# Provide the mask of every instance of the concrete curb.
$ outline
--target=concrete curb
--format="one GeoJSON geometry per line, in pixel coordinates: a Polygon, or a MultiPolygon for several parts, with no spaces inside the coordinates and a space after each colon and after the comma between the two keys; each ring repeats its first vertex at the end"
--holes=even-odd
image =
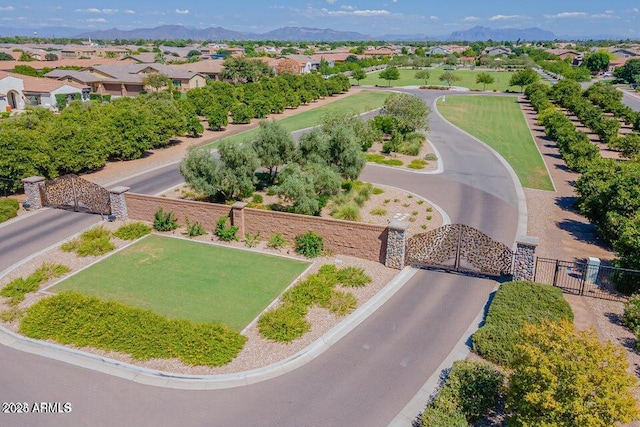
{"type": "Polygon", "coordinates": [[[130,364],[50,343],[27,338],[0,326],[0,344],[19,350],[93,370],[143,384],[167,388],[189,390],[207,390],[232,388],[264,381],[297,369],[320,355],[365,320],[404,286],[417,270],[407,266],[375,296],[305,349],[282,361],[260,368],[232,374],[202,376],[177,374],[141,368],[130,364]]]}
{"type": "MultiPolygon", "coordinates": [[[[465,359],[471,350],[469,343],[473,334],[477,331],[482,324],[485,316],[486,307],[483,307],[452,350],[443,361],[436,370],[416,394],[402,410],[388,425],[388,427],[411,427],[413,422],[416,418],[423,410],[431,397],[437,392],[440,386],[440,379],[442,374],[445,370],[450,369],[455,361],[461,360],[465,359]]],[[[499,286],[496,286],[492,291],[492,295],[498,290],[499,286]]]]}
{"type": "MultiPolygon", "coordinates": [[[[448,121],[437,109],[437,101],[442,97],[437,97],[433,102],[433,109],[443,121],[454,127],[466,135],[485,147],[501,162],[508,172],[513,182],[516,192],[518,207],[518,217],[517,236],[527,236],[527,231],[528,217],[526,200],[523,188],[515,172],[509,163],[494,149],[484,142],[448,121]]],[[[481,96],[482,94],[478,95],[470,95],[473,96],[481,96]]]]}

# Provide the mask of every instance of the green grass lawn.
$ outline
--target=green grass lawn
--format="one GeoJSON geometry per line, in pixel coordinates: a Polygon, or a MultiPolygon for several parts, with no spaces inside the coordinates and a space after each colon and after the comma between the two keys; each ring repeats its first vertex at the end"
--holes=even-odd
{"type": "MultiPolygon", "coordinates": [[[[325,114],[333,112],[351,112],[355,115],[382,107],[389,93],[385,92],[368,90],[360,92],[323,106],[282,119],[278,121],[281,124],[290,132],[318,125],[325,114]]],[[[214,148],[223,140],[234,142],[250,141],[257,133],[257,128],[218,140],[206,145],[205,148],[214,148]]]]}
{"type": "Polygon", "coordinates": [[[515,97],[475,96],[452,96],[447,98],[446,103],[438,102],[438,109],[443,116],[452,123],[478,138],[490,146],[503,156],[512,166],[524,187],[546,190],[554,190],[542,158],[536,146],[522,112],[515,97]]]}
{"type": "Polygon", "coordinates": [[[141,241],[80,272],[52,288],[52,292],[72,291],[109,300],[115,300],[133,307],[148,309],[171,318],[180,318],[205,322],[220,322],[239,331],[249,323],[307,267],[307,263],[284,258],[154,235],[150,235],[141,241]]]}
{"type": "MultiPolygon", "coordinates": [[[[473,89],[482,90],[485,85],[476,83],[476,77],[481,72],[486,72],[494,77],[495,83],[486,86],[486,91],[491,91],[495,89],[499,91],[504,91],[508,89],[519,91],[521,87],[509,86],[509,81],[513,73],[511,72],[501,72],[481,70],[457,70],[452,72],[457,76],[461,78],[461,81],[453,82],[452,85],[473,89]]],[[[391,81],[391,86],[397,87],[404,86],[422,86],[425,84],[424,80],[414,78],[415,75],[418,70],[408,69],[400,69],[400,79],[395,81],[391,81]]],[[[360,81],[360,85],[373,85],[386,86],[388,82],[380,78],[379,71],[368,74],[366,79],[360,81]]],[[[427,85],[433,85],[446,86],[446,82],[440,81],[438,77],[447,71],[442,68],[429,70],[431,75],[427,85]]],[[[358,84],[354,80],[351,84],[358,84]]]]}

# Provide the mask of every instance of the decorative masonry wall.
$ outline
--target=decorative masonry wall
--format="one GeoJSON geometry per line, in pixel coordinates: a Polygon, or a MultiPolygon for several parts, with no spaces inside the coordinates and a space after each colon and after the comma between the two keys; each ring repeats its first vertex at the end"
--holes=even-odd
{"type": "Polygon", "coordinates": [[[128,213],[127,204],[125,198],[125,193],[129,191],[130,187],[119,186],[109,189],[111,212],[116,218],[121,219],[125,219],[128,217],[128,213]]]}
{"type": "Polygon", "coordinates": [[[520,280],[533,281],[535,276],[536,256],[536,249],[540,240],[534,237],[525,236],[519,238],[516,242],[516,249],[514,258],[513,275],[513,280],[520,280]]]}
{"type": "MultiPolygon", "coordinates": [[[[323,237],[325,248],[333,252],[383,263],[386,262],[388,229],[384,226],[356,223],[346,221],[247,208],[245,203],[237,203],[232,206],[219,205],[201,202],[170,199],[124,192],[129,218],[139,220],[151,220],[159,207],[175,213],[182,224],[187,216],[190,221],[200,221],[207,231],[213,231],[216,221],[222,216],[229,216],[233,224],[239,227],[239,236],[244,236],[244,233],[259,234],[267,240],[273,233],[279,233],[291,243],[297,235],[310,231],[314,231],[323,237]]],[[[392,268],[402,268],[395,265],[392,268]]]]}
{"type": "Polygon", "coordinates": [[[38,209],[42,208],[42,202],[41,197],[40,188],[44,186],[45,182],[45,178],[38,176],[32,176],[22,180],[26,197],[26,202],[30,205],[29,209],[38,209]]]}

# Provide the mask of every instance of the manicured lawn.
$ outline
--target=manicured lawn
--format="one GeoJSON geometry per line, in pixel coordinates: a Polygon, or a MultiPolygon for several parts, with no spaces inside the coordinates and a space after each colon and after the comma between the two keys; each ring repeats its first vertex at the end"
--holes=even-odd
{"type": "Polygon", "coordinates": [[[446,98],[446,103],[438,102],[438,109],[443,116],[452,123],[478,138],[500,153],[512,166],[524,187],[546,190],[554,190],[542,158],[536,146],[522,112],[515,97],[478,96],[452,96],[446,98]]]}
{"type": "MultiPolygon", "coordinates": [[[[494,77],[495,83],[486,86],[486,91],[491,91],[495,89],[499,91],[512,90],[520,90],[520,87],[509,86],[509,81],[513,73],[511,72],[501,72],[481,70],[457,70],[452,72],[462,80],[452,83],[453,86],[465,87],[471,89],[483,90],[484,85],[476,83],[476,78],[479,73],[486,72],[494,77]]],[[[421,79],[416,79],[414,76],[418,70],[408,69],[400,69],[400,79],[395,81],[391,81],[391,86],[397,87],[404,86],[423,86],[425,82],[421,79]]],[[[367,75],[366,79],[360,81],[360,85],[372,85],[387,86],[388,82],[379,77],[379,72],[375,72],[367,75]]],[[[442,68],[430,70],[430,78],[428,81],[428,85],[446,86],[446,82],[440,81],[439,78],[446,70],[442,68]]],[[[357,83],[353,80],[352,84],[357,83]]]]}
{"type": "MultiPolygon", "coordinates": [[[[279,120],[279,122],[290,132],[318,125],[322,120],[323,116],[332,112],[351,112],[354,114],[358,114],[382,107],[389,93],[369,90],[360,92],[326,105],[279,120]]],[[[211,143],[205,146],[207,148],[214,148],[223,140],[234,142],[249,141],[257,134],[258,129],[253,129],[211,143]]]]}
{"type": "Polygon", "coordinates": [[[52,288],[53,292],[72,291],[109,300],[115,300],[133,307],[148,309],[171,318],[180,318],[204,322],[220,322],[239,331],[251,321],[307,267],[307,263],[289,259],[154,235],[150,235],[141,241],[73,276],[52,288]]]}

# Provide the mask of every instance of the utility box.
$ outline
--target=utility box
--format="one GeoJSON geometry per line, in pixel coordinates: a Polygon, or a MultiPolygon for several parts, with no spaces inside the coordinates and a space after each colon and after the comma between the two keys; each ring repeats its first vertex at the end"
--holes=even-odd
{"type": "Polygon", "coordinates": [[[601,260],[597,258],[593,257],[589,257],[588,260],[585,281],[592,284],[597,284],[598,275],[601,262],[601,260]]]}

